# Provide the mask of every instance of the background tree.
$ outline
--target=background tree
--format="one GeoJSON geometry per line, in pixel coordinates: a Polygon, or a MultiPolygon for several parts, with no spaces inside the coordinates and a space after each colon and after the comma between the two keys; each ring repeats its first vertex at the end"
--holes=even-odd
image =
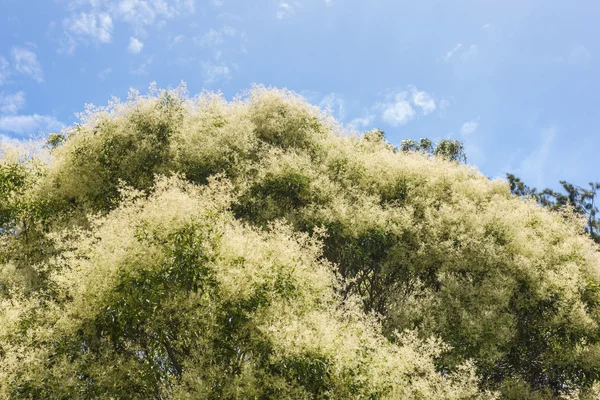
{"type": "Polygon", "coordinates": [[[406,139],[401,142],[399,148],[401,151],[406,152],[411,151],[420,152],[424,154],[433,155],[444,158],[450,161],[456,161],[466,163],[467,159],[463,144],[461,142],[451,139],[443,139],[436,144],[429,139],[425,138],[421,138],[418,142],[411,139],[406,139]]]}
{"type": "Polygon", "coordinates": [[[558,210],[565,207],[569,207],[576,213],[586,217],[586,222],[585,229],[588,234],[595,242],[600,243],[600,222],[597,217],[598,213],[598,209],[596,197],[600,188],[600,183],[596,182],[590,182],[587,188],[578,186],[561,180],[560,183],[566,193],[561,193],[547,188],[541,191],[528,186],[519,178],[514,175],[509,173],[507,176],[511,192],[516,195],[522,197],[532,197],[540,204],[553,210],[558,210]]]}

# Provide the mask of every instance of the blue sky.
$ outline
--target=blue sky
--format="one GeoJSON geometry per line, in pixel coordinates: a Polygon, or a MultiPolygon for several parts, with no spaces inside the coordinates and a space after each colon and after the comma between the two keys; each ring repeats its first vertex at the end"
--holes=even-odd
{"type": "Polygon", "coordinates": [[[125,98],[130,87],[145,91],[153,80],[159,87],[176,86],[184,80],[193,95],[204,89],[221,90],[228,99],[255,83],[292,89],[324,108],[329,107],[336,118],[360,131],[378,127],[396,144],[405,138],[455,138],[465,143],[469,163],[477,165],[487,176],[496,177],[512,171],[532,186],[556,188],[559,178],[581,185],[600,178],[597,154],[600,144],[600,117],[598,97],[600,90],[600,3],[593,1],[515,0],[491,1],[289,0],[0,0],[0,135],[23,138],[35,133],[54,131],[78,121],[74,114],[83,110],[85,103],[106,104],[112,96],[125,98]]]}

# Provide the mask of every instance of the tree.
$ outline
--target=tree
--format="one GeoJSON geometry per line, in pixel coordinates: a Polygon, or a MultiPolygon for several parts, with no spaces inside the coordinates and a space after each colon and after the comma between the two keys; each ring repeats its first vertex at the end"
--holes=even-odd
{"type": "Polygon", "coordinates": [[[430,155],[433,155],[444,158],[451,161],[466,162],[466,156],[463,144],[458,141],[450,139],[442,139],[436,146],[430,139],[422,138],[417,142],[411,139],[406,139],[402,141],[399,147],[401,151],[405,152],[412,151],[419,152],[430,155]]]}
{"type": "Polygon", "coordinates": [[[556,399],[567,396],[592,399],[600,395],[600,255],[575,218],[568,218],[513,195],[505,183],[491,180],[460,162],[460,146],[437,146],[424,139],[402,151],[386,141],[381,130],[349,137],[329,117],[290,91],[256,87],[230,102],[211,92],[190,99],[182,90],[159,91],[88,111],[79,125],[69,129],[57,140],[35,146],[40,153],[29,157],[1,156],[1,165],[6,166],[1,193],[11,206],[2,210],[8,228],[0,231],[0,398],[99,398],[424,399],[556,399]]]}
{"type": "Polygon", "coordinates": [[[507,179],[512,193],[521,197],[532,197],[540,204],[553,210],[558,210],[567,207],[571,208],[574,212],[583,216],[587,219],[585,229],[588,234],[595,242],[600,243],[600,223],[597,217],[598,211],[598,207],[596,204],[596,196],[600,187],[600,183],[596,182],[590,182],[587,188],[576,186],[561,179],[560,183],[566,194],[554,191],[550,189],[545,189],[540,192],[535,188],[531,188],[526,185],[517,177],[512,174],[507,174],[507,179]]]}

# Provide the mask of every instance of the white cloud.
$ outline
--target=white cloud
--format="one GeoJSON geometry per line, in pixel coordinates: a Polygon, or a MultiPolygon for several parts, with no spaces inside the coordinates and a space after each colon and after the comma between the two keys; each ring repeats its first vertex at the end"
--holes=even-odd
{"type": "Polygon", "coordinates": [[[108,2],[107,8],[114,18],[130,24],[139,32],[143,32],[144,27],[153,25],[158,18],[162,18],[171,19],[179,15],[183,12],[194,12],[195,8],[193,0],[121,0],[116,1],[114,0],[108,2]]]}
{"type": "Polygon", "coordinates": [[[223,38],[221,33],[212,29],[201,37],[194,38],[194,42],[199,46],[205,48],[211,47],[215,47],[223,43],[223,38]]]}
{"type": "Polygon", "coordinates": [[[276,15],[277,19],[284,19],[291,16],[295,11],[295,5],[297,4],[292,4],[288,2],[281,0],[283,1],[280,1],[278,9],[276,15]]]}
{"type": "MultiPolygon", "coordinates": [[[[226,37],[233,37],[237,35],[237,31],[230,26],[225,25],[218,31],[212,29],[202,36],[193,38],[195,44],[203,48],[210,49],[212,54],[212,60],[206,61],[201,64],[206,85],[219,81],[226,81],[231,79],[232,69],[226,64],[222,60],[224,53],[223,47],[226,37]]],[[[240,36],[242,40],[246,39],[243,33],[240,36]]],[[[234,69],[237,69],[237,65],[233,64],[234,69]]]]}
{"type": "Polygon", "coordinates": [[[445,62],[449,62],[451,59],[455,59],[458,57],[459,61],[464,63],[472,61],[477,59],[480,51],[477,45],[473,44],[466,49],[463,44],[459,43],[452,49],[446,53],[446,55],[441,59],[445,62]]]}
{"type": "Polygon", "coordinates": [[[346,117],[345,106],[345,102],[343,98],[339,94],[331,93],[322,98],[319,104],[319,108],[332,112],[338,119],[342,120],[346,117]]]}
{"type": "Polygon", "coordinates": [[[394,126],[398,126],[403,125],[416,117],[418,113],[415,108],[420,109],[423,116],[427,116],[437,109],[435,101],[431,95],[424,91],[420,91],[413,86],[409,86],[411,92],[405,91],[400,91],[386,96],[387,102],[379,103],[375,105],[374,109],[382,111],[381,118],[386,122],[394,126]]]}
{"type": "Polygon", "coordinates": [[[63,20],[63,26],[65,30],[77,36],[88,37],[101,43],[110,43],[112,38],[113,22],[111,16],[106,13],[89,13],[81,12],[79,14],[63,20]]]}
{"type": "Polygon", "coordinates": [[[9,72],[9,64],[7,60],[3,57],[0,57],[0,85],[3,85],[6,80],[7,80],[10,73],[9,72]]]}
{"type": "Polygon", "coordinates": [[[215,48],[224,43],[224,37],[226,36],[233,37],[236,33],[236,29],[226,25],[218,31],[211,29],[205,34],[203,36],[194,38],[194,42],[199,46],[205,48],[215,48]]]}
{"type": "Polygon", "coordinates": [[[212,3],[215,7],[219,7],[223,6],[224,2],[224,0],[213,0],[212,3]]]}
{"type": "Polygon", "coordinates": [[[112,41],[113,22],[122,22],[131,26],[137,36],[144,37],[148,26],[154,26],[158,28],[165,24],[165,20],[174,18],[183,13],[190,13],[195,11],[194,0],[70,0],[71,15],[62,21],[66,39],[61,50],[68,53],[73,53],[78,44],[87,44],[89,38],[101,43],[108,43],[112,41]]]}
{"type": "Polygon", "coordinates": [[[325,0],[325,4],[328,6],[332,6],[333,4],[333,0],[325,0]]]}
{"type": "Polygon", "coordinates": [[[30,115],[17,115],[18,111],[22,109],[25,105],[26,101],[24,92],[20,91],[13,94],[8,94],[0,93],[0,137],[7,137],[15,134],[20,136],[42,132],[59,131],[63,129],[65,125],[52,116],[40,115],[36,114],[30,115]]]}
{"type": "Polygon", "coordinates": [[[421,108],[424,115],[427,115],[436,110],[436,104],[432,97],[428,93],[423,91],[419,91],[412,87],[412,93],[413,97],[412,98],[414,105],[421,108]]]}
{"type": "Polygon", "coordinates": [[[0,114],[16,114],[20,109],[24,107],[25,103],[25,93],[21,91],[13,94],[8,94],[0,93],[0,114]]]}
{"type": "Polygon", "coordinates": [[[445,62],[448,62],[453,55],[463,47],[463,44],[459,43],[454,48],[447,52],[445,56],[443,58],[445,62]]]}
{"type": "Polygon", "coordinates": [[[231,77],[231,71],[229,67],[223,63],[218,64],[211,62],[203,62],[202,65],[205,81],[206,84],[210,84],[219,81],[228,81],[231,77]]]}
{"type": "Polygon", "coordinates": [[[152,5],[145,1],[133,0],[121,0],[112,5],[111,10],[112,14],[117,18],[121,20],[129,23],[139,28],[140,27],[150,25],[155,22],[157,15],[156,11],[152,6],[152,5]]]}
{"type": "Polygon", "coordinates": [[[178,35],[174,37],[173,37],[170,42],[170,47],[173,47],[180,44],[185,40],[185,36],[183,35],[178,35]]]}
{"type": "Polygon", "coordinates": [[[142,50],[144,46],[143,42],[134,37],[131,37],[130,40],[128,47],[128,51],[133,54],[139,54],[142,50]]]}
{"type": "Polygon", "coordinates": [[[64,124],[59,121],[54,117],[35,114],[31,115],[12,115],[0,117],[0,132],[10,133],[19,135],[34,134],[41,132],[54,132],[62,130],[64,128],[64,124]]]}
{"type": "Polygon", "coordinates": [[[383,109],[382,116],[383,120],[393,126],[399,126],[405,124],[416,116],[416,112],[407,99],[406,101],[407,92],[400,92],[395,95],[395,101],[391,103],[382,104],[383,109]]]}
{"type": "Polygon", "coordinates": [[[38,62],[36,54],[28,49],[16,47],[12,49],[12,53],[15,63],[15,68],[17,72],[24,74],[29,76],[39,83],[44,81],[42,68],[39,62],[38,62]]]}
{"type": "Polygon", "coordinates": [[[475,120],[471,120],[463,124],[461,128],[460,133],[462,137],[467,137],[473,134],[478,128],[479,123],[475,120]]]}
{"type": "Polygon", "coordinates": [[[350,127],[357,130],[363,128],[367,128],[373,123],[375,119],[375,115],[371,114],[367,114],[366,116],[362,117],[355,118],[349,122],[350,127]]]}

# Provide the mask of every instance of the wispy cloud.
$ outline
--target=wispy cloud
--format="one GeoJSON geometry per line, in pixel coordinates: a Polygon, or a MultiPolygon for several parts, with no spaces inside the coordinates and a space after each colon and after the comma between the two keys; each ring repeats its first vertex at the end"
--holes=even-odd
{"type": "Polygon", "coordinates": [[[78,16],[65,21],[68,25],[67,28],[74,34],[86,36],[103,43],[110,43],[112,38],[113,22],[111,16],[106,13],[92,13],[88,14],[82,11],[78,16]]]}
{"type": "Polygon", "coordinates": [[[60,53],[73,54],[80,44],[88,44],[90,41],[98,43],[110,43],[112,39],[113,21],[110,15],[104,12],[98,12],[93,10],[90,12],[82,12],[75,14],[63,19],[62,24],[65,36],[62,42],[61,48],[59,50],[60,53]]]}
{"type": "Polygon", "coordinates": [[[443,59],[445,62],[449,61],[456,52],[460,50],[463,46],[463,44],[462,43],[458,43],[454,48],[447,52],[443,59]]]}
{"type": "Polygon", "coordinates": [[[400,92],[395,95],[394,101],[390,103],[382,104],[383,109],[382,116],[383,120],[393,126],[399,126],[405,124],[416,116],[416,112],[407,99],[408,92],[400,92]]]}
{"type": "Polygon", "coordinates": [[[24,107],[25,103],[25,93],[21,91],[12,94],[8,94],[0,93],[0,114],[16,114],[20,109],[24,107]]]}
{"type": "Polygon", "coordinates": [[[135,75],[145,75],[148,73],[147,70],[148,66],[152,64],[153,60],[153,58],[152,57],[148,57],[143,63],[139,65],[139,67],[135,69],[130,71],[130,74],[135,75]]]}
{"type": "Polygon", "coordinates": [[[437,107],[435,101],[431,95],[424,91],[419,91],[415,86],[409,86],[410,91],[400,91],[387,96],[387,101],[376,104],[375,109],[381,111],[381,118],[389,124],[396,127],[407,123],[418,115],[416,108],[421,110],[421,114],[425,116],[435,111],[437,107]]]}
{"type": "Polygon", "coordinates": [[[0,93],[0,136],[6,137],[15,135],[19,136],[36,134],[40,132],[55,132],[63,129],[65,125],[52,116],[34,114],[32,115],[21,115],[17,113],[25,106],[26,100],[25,92],[20,91],[12,94],[0,93]]]}
{"type": "MultiPolygon", "coordinates": [[[[211,29],[203,35],[194,37],[193,42],[200,47],[209,50],[211,55],[211,59],[201,63],[201,67],[203,71],[204,79],[206,84],[210,84],[219,81],[226,81],[231,79],[232,71],[237,68],[236,65],[223,61],[227,58],[226,56],[231,50],[231,46],[225,45],[226,39],[236,37],[244,44],[245,36],[243,32],[239,35],[236,29],[228,25],[224,25],[221,29],[217,30],[211,29]]],[[[246,52],[242,45],[242,53],[246,52]]]]}
{"type": "Polygon", "coordinates": [[[134,37],[131,37],[129,42],[128,51],[133,54],[139,54],[142,50],[144,46],[143,42],[142,42],[138,39],[134,37]]]}
{"type": "Polygon", "coordinates": [[[195,12],[195,0],[89,0],[85,1],[77,0],[71,0],[69,4],[71,15],[61,20],[65,36],[61,51],[72,54],[79,44],[88,44],[90,40],[100,43],[111,43],[114,22],[121,22],[129,25],[138,37],[145,37],[147,27],[154,26],[159,27],[164,25],[165,20],[174,18],[183,13],[195,12]]]}
{"type": "Polygon", "coordinates": [[[220,45],[224,43],[224,37],[233,37],[236,33],[236,29],[226,25],[218,31],[211,29],[205,34],[194,38],[194,42],[199,46],[205,48],[215,48],[220,45]]]}
{"type": "Polygon", "coordinates": [[[436,110],[436,104],[432,97],[428,93],[423,91],[419,91],[415,88],[412,88],[412,98],[413,102],[417,107],[421,108],[424,115],[427,115],[436,110]]]}
{"type": "Polygon", "coordinates": [[[329,93],[320,100],[319,107],[322,109],[331,112],[337,119],[342,120],[346,117],[345,105],[345,101],[341,95],[334,93],[329,93]]]}
{"type": "Polygon", "coordinates": [[[202,66],[204,78],[206,84],[210,84],[214,83],[218,81],[226,81],[231,79],[231,70],[226,64],[222,63],[215,63],[211,61],[202,62],[202,66]]]}
{"type": "Polygon", "coordinates": [[[184,12],[194,12],[195,8],[195,4],[194,0],[117,0],[107,2],[106,10],[116,19],[130,24],[139,34],[143,34],[145,27],[153,25],[159,19],[172,19],[184,12]]]}
{"type": "Polygon", "coordinates": [[[377,116],[376,112],[383,111],[379,109],[375,110],[376,106],[369,109],[363,108],[362,115],[358,116],[355,110],[360,107],[360,102],[355,99],[347,97],[339,93],[333,92],[324,95],[319,92],[305,90],[300,93],[309,102],[316,105],[322,110],[334,117],[338,121],[343,124],[347,124],[351,129],[360,130],[372,124],[375,120],[377,116]],[[354,117],[348,122],[349,116],[354,117]]]}
{"type": "Polygon", "coordinates": [[[356,130],[361,129],[369,128],[370,126],[374,121],[376,117],[374,114],[367,113],[365,116],[352,119],[349,124],[351,128],[356,130]]]}
{"type": "Polygon", "coordinates": [[[289,17],[294,14],[295,11],[298,6],[298,2],[291,2],[282,0],[279,3],[278,9],[276,13],[276,18],[279,19],[284,19],[289,17]]]}
{"type": "Polygon", "coordinates": [[[452,49],[445,54],[441,59],[445,62],[450,62],[451,60],[455,60],[463,62],[468,62],[477,59],[480,51],[479,47],[475,44],[471,44],[467,49],[461,42],[452,49]]]}
{"type": "MultiPolygon", "coordinates": [[[[216,61],[220,60],[223,54],[223,46],[226,37],[232,37],[236,36],[237,32],[235,29],[225,24],[221,29],[217,31],[213,29],[209,30],[206,34],[193,38],[194,43],[200,47],[212,50],[212,58],[216,61]]],[[[242,34],[242,40],[244,37],[242,34]]]]}
{"type": "Polygon", "coordinates": [[[185,36],[183,35],[177,35],[173,37],[172,37],[171,41],[170,39],[169,47],[174,47],[184,42],[185,38],[185,36]]]}
{"type": "Polygon", "coordinates": [[[109,8],[110,12],[118,19],[131,24],[138,29],[152,24],[156,21],[157,15],[161,15],[164,9],[160,2],[155,2],[162,8],[156,9],[152,3],[152,2],[133,0],[122,0],[113,3],[109,8]]]}
{"type": "Polygon", "coordinates": [[[42,83],[44,80],[44,76],[42,68],[39,62],[38,62],[36,54],[30,50],[23,48],[16,47],[12,49],[12,53],[15,65],[14,67],[17,72],[27,75],[39,83],[42,83]]]}
{"type": "Polygon", "coordinates": [[[10,75],[9,68],[9,64],[7,60],[3,57],[0,57],[0,85],[3,85],[6,81],[7,80],[9,75],[10,75]]]}
{"type": "Polygon", "coordinates": [[[464,138],[471,136],[478,129],[479,123],[475,120],[470,120],[472,121],[465,122],[462,126],[460,130],[460,135],[464,138]]]}
{"type": "Polygon", "coordinates": [[[35,134],[39,132],[54,132],[62,130],[65,125],[52,116],[47,116],[34,114],[32,115],[16,115],[0,116],[0,132],[20,135],[35,134]]]}

